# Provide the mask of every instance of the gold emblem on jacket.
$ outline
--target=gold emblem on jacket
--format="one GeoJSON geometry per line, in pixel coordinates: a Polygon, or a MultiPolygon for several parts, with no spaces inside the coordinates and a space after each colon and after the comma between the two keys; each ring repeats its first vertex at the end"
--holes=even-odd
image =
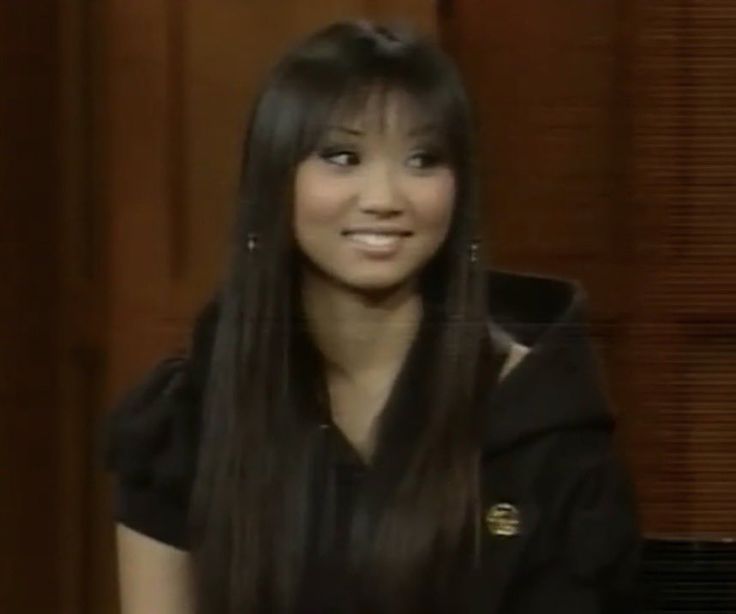
{"type": "Polygon", "coordinates": [[[508,503],[499,503],[488,508],[485,517],[486,525],[491,535],[507,537],[518,535],[520,531],[521,520],[519,510],[514,506],[508,503]]]}

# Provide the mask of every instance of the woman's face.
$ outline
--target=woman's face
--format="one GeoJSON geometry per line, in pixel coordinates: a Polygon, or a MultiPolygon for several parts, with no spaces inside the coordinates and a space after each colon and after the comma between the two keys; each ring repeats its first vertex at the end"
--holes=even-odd
{"type": "Polygon", "coordinates": [[[452,170],[439,153],[434,128],[421,121],[402,97],[392,94],[387,97],[382,117],[376,102],[370,102],[364,115],[351,119],[333,122],[315,152],[298,165],[295,180],[294,229],[296,242],[313,270],[342,286],[359,291],[378,291],[391,289],[413,281],[442,244],[450,227],[455,194],[455,179],[452,170]]]}

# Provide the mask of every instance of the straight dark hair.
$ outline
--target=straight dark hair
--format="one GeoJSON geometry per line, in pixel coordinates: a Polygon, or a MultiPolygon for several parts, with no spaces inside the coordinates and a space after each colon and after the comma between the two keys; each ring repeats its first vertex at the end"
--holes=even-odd
{"type": "Polygon", "coordinates": [[[310,528],[321,511],[315,490],[321,444],[325,384],[322,357],[306,332],[299,292],[300,256],[293,237],[293,189],[296,166],[314,151],[335,113],[363,113],[368,97],[375,92],[408,94],[418,111],[438,126],[445,155],[455,174],[456,195],[451,226],[445,241],[421,274],[420,289],[432,330],[432,344],[421,378],[411,382],[423,404],[418,408],[397,407],[392,416],[380,416],[378,457],[385,459],[371,467],[373,488],[356,505],[345,576],[334,581],[350,583],[352,602],[345,611],[392,613],[416,611],[447,589],[459,554],[476,544],[479,511],[478,474],[483,412],[479,397],[499,375],[481,370],[487,334],[484,271],[467,254],[479,225],[471,111],[454,64],[430,41],[400,28],[391,29],[360,21],[334,23],[312,35],[286,54],[271,72],[254,105],[246,134],[231,261],[218,293],[218,315],[203,403],[203,421],[197,471],[192,492],[190,520],[199,614],[282,613],[320,611],[303,590],[310,562],[308,550],[310,528]],[[393,437],[382,437],[391,421],[393,437]]]}

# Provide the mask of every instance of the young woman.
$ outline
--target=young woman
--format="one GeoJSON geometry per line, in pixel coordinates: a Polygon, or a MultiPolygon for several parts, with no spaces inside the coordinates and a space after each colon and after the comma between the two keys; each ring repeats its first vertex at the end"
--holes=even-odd
{"type": "Polygon", "coordinates": [[[196,322],[190,350],[164,359],[124,397],[109,419],[107,464],[120,475],[116,515],[123,614],[344,613],[446,613],[527,614],[625,612],[639,543],[630,484],[612,446],[613,422],[587,331],[586,294],[577,281],[482,268],[471,114],[458,74],[446,56],[428,41],[361,21],[329,25],[297,46],[274,68],[255,104],[248,130],[230,266],[213,299],[196,322]]]}

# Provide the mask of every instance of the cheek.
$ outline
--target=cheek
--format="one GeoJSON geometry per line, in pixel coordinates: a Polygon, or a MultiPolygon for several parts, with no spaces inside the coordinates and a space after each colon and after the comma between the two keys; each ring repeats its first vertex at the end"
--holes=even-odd
{"type": "Polygon", "coordinates": [[[311,162],[307,161],[298,168],[295,179],[294,190],[294,225],[297,238],[301,238],[330,228],[330,223],[338,219],[345,202],[349,199],[350,186],[344,181],[331,180],[311,162]]]}
{"type": "Polygon", "coordinates": [[[444,231],[449,227],[455,200],[455,183],[453,174],[448,171],[437,176],[419,181],[413,186],[414,200],[418,205],[416,209],[417,222],[428,229],[435,229],[439,231],[444,231]]]}

